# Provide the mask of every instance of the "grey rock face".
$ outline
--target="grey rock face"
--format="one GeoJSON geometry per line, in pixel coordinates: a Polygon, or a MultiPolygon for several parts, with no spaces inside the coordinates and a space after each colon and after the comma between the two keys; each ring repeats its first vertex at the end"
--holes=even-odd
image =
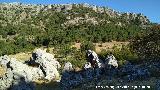
{"type": "Polygon", "coordinates": [[[9,88],[12,90],[34,90],[34,84],[31,82],[41,79],[46,79],[50,81],[51,80],[59,78],[59,74],[57,70],[60,66],[59,62],[55,60],[53,55],[45,52],[45,51],[38,49],[34,54],[33,52],[32,59],[34,59],[30,61],[40,64],[39,65],[39,67],[32,67],[17,60],[13,58],[9,58],[8,56],[4,56],[0,57],[0,65],[7,69],[6,70],[6,74],[1,77],[0,78],[0,90],[5,90],[9,88]]]}
{"type": "Polygon", "coordinates": [[[85,70],[91,68],[92,68],[91,64],[92,63],[89,62],[85,63],[84,68],[85,70]]]}
{"type": "Polygon", "coordinates": [[[0,65],[4,67],[6,67],[8,62],[10,61],[10,58],[6,55],[2,56],[0,58],[0,65]]]}
{"type": "Polygon", "coordinates": [[[61,66],[58,61],[56,61],[53,55],[49,53],[46,52],[46,51],[39,49],[37,49],[37,51],[36,49],[32,55],[33,58],[32,58],[35,63],[39,64],[39,65],[41,68],[45,76],[45,79],[49,80],[49,81],[53,79],[55,79],[59,77],[59,73],[58,73],[57,69],[61,67],[61,66]]]}
{"type": "Polygon", "coordinates": [[[110,56],[107,56],[105,64],[111,66],[115,66],[113,67],[118,68],[118,64],[116,58],[112,55],[108,55],[110,56]]]}
{"type": "Polygon", "coordinates": [[[45,51],[40,49],[36,49],[33,53],[32,56],[32,60],[36,62],[37,63],[42,64],[42,63],[45,64],[46,63],[47,64],[51,63],[49,64],[53,64],[51,65],[53,66],[57,69],[61,67],[61,66],[58,61],[56,61],[53,55],[49,53],[48,53],[45,51]],[[43,63],[43,62],[44,62],[45,63],[43,63]]]}
{"type": "Polygon", "coordinates": [[[1,78],[0,79],[0,90],[5,90],[9,88],[10,88],[10,87],[12,84],[13,78],[13,74],[10,69],[8,69],[5,75],[1,78]]]}
{"type": "Polygon", "coordinates": [[[44,76],[41,69],[32,67],[27,66],[29,65],[24,64],[21,62],[20,62],[13,58],[9,58],[8,56],[4,56],[0,57],[4,59],[1,60],[7,60],[3,62],[9,62],[6,64],[3,63],[3,65],[6,65],[6,71],[5,75],[1,77],[0,82],[0,90],[5,90],[10,88],[12,90],[33,90],[34,88],[32,89],[28,87],[29,84],[25,82],[33,82],[31,81],[37,80],[44,76]],[[22,78],[25,80],[21,81],[21,79],[22,78]]]}
{"type": "Polygon", "coordinates": [[[17,77],[17,74],[19,78],[19,76],[23,76],[25,80],[26,81],[30,81],[42,78],[43,76],[44,78],[44,76],[41,69],[32,67],[30,67],[27,65],[20,62],[16,60],[11,60],[10,62],[10,66],[13,70],[11,71],[13,72],[15,77],[17,77]],[[36,76],[38,77],[35,77],[36,76]]]}
{"type": "Polygon", "coordinates": [[[65,10],[71,10],[72,9],[72,5],[70,4],[65,4],[64,6],[65,10]]]}
{"type": "Polygon", "coordinates": [[[70,62],[66,62],[68,63],[65,63],[63,71],[72,71],[73,69],[72,64],[70,62]]]}
{"type": "Polygon", "coordinates": [[[99,59],[97,54],[93,51],[92,50],[88,50],[87,54],[89,59],[89,61],[93,67],[103,68],[104,66],[103,62],[99,59]]]}

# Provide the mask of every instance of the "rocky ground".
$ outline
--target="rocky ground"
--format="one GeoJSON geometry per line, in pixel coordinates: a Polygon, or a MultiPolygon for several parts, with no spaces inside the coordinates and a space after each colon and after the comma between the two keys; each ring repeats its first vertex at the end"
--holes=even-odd
{"type": "Polygon", "coordinates": [[[111,89],[116,88],[114,89],[119,89],[118,86],[124,86],[128,85],[130,89],[142,89],[142,86],[145,86],[146,89],[153,90],[159,90],[160,82],[159,74],[160,68],[160,63],[158,62],[152,62],[139,65],[135,65],[129,62],[127,62],[122,66],[118,67],[118,64],[115,57],[112,55],[107,57],[105,61],[103,61],[99,60],[97,54],[93,51],[89,51],[92,52],[87,54],[89,55],[93,55],[93,56],[92,60],[96,60],[97,64],[95,67],[92,62],[88,62],[85,64],[83,69],[76,71],[75,69],[70,62],[66,62],[61,73],[58,68],[62,68],[58,61],[56,60],[52,54],[46,52],[46,51],[40,49],[36,49],[32,54],[32,58],[24,63],[23,63],[14,58],[11,58],[5,55],[0,57],[0,68],[1,72],[0,77],[0,90],[4,90],[8,89],[15,90],[71,90],[69,89],[78,90],[97,90],[106,88],[111,89]],[[110,87],[113,86],[115,87],[110,87]]]}
{"type": "Polygon", "coordinates": [[[34,82],[39,81],[50,81],[54,80],[59,79],[59,72],[56,70],[61,67],[60,66],[59,62],[55,60],[54,56],[52,54],[46,53],[47,52],[40,49],[36,49],[32,54],[32,56],[30,60],[23,63],[14,58],[9,58],[9,57],[5,55],[0,57],[0,63],[1,67],[6,70],[4,74],[1,76],[0,81],[0,90],[4,90],[8,89],[15,90],[34,90],[35,88],[34,82]]]}

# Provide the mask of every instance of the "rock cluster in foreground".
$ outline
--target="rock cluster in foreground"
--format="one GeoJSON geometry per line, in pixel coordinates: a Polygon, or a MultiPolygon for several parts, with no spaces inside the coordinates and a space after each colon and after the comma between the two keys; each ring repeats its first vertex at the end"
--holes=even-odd
{"type": "MultiPolygon", "coordinates": [[[[112,80],[113,77],[119,77],[116,79],[119,79],[121,83],[126,82],[130,82],[136,80],[141,80],[146,79],[150,77],[150,73],[147,67],[142,67],[134,65],[133,65],[130,63],[129,62],[124,65],[125,66],[119,67],[118,68],[118,63],[115,57],[112,55],[107,56],[106,60],[104,61],[99,59],[97,54],[93,51],[89,50],[88,54],[89,58],[89,62],[87,62],[84,66],[84,70],[80,71],[81,72],[76,72],[71,69],[67,69],[69,68],[73,68],[71,64],[72,63],[67,63],[66,62],[65,67],[67,67],[62,74],[61,81],[61,88],[64,90],[72,89],[73,88],[77,86],[85,84],[87,82],[95,82],[93,83],[97,84],[101,81],[98,80],[102,80],[99,78],[105,77],[106,81],[108,81],[112,80]]],[[[84,88],[83,86],[82,88],[84,88]]]]}
{"type": "Polygon", "coordinates": [[[34,90],[35,88],[32,82],[36,81],[37,80],[46,80],[50,81],[59,78],[59,74],[57,69],[60,68],[60,65],[58,61],[56,61],[53,55],[48,53],[47,52],[40,49],[38,49],[34,51],[32,55],[32,59],[27,63],[26,64],[18,61],[14,58],[9,58],[9,57],[5,55],[0,57],[0,64],[6,71],[4,75],[0,77],[0,90],[4,90],[8,89],[15,90],[34,90]]]}
{"type": "MultiPolygon", "coordinates": [[[[89,49],[87,53],[88,57],[88,60],[84,66],[84,69],[80,71],[74,71],[74,68],[71,62],[66,62],[62,71],[62,74],[60,82],[60,88],[63,90],[68,90],[80,85],[82,85],[87,82],[93,82],[97,85],[100,82],[101,78],[105,76],[107,81],[113,80],[111,79],[116,76],[118,80],[120,80],[121,83],[134,81],[135,80],[141,80],[149,78],[151,74],[152,68],[153,66],[156,70],[158,69],[159,71],[159,63],[147,64],[144,66],[133,65],[129,62],[119,68],[118,63],[116,59],[113,55],[109,55],[105,60],[100,60],[98,56],[94,51],[90,50],[89,49]]],[[[0,66],[4,68],[6,72],[0,76],[0,90],[4,90],[8,89],[15,90],[35,90],[35,86],[33,82],[40,80],[45,80],[50,81],[55,80],[60,77],[58,70],[61,66],[57,60],[56,62],[56,60],[52,54],[46,52],[46,51],[40,49],[36,49],[32,54],[32,56],[30,60],[25,63],[20,62],[13,58],[9,58],[9,57],[5,55],[0,57],[0,66]]],[[[157,82],[157,88],[159,88],[159,82],[157,82]]]]}

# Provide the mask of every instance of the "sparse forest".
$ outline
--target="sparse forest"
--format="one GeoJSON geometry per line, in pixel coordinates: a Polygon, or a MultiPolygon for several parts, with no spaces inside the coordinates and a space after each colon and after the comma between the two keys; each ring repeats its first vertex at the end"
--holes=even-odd
{"type": "MultiPolygon", "coordinates": [[[[79,88],[83,87],[91,88],[99,84],[116,85],[135,85],[140,81],[141,84],[147,84],[148,80],[153,80],[152,84],[155,84],[155,79],[159,79],[160,62],[156,62],[160,60],[160,26],[156,23],[152,23],[147,17],[140,13],[119,12],[114,10],[107,7],[102,7],[91,5],[85,4],[43,5],[39,4],[34,5],[17,3],[0,3],[0,58],[1,62],[0,71],[0,76],[3,71],[4,77],[5,79],[9,77],[14,80],[21,81],[26,78],[29,80],[31,76],[31,78],[36,78],[29,81],[36,82],[36,88],[41,89],[47,88],[52,89],[56,87],[61,87],[60,84],[66,83],[65,87],[71,87],[79,89],[79,88]],[[5,66],[7,73],[4,73],[6,71],[1,69],[1,66],[5,66]],[[18,76],[19,72],[23,77],[18,76]],[[8,75],[11,73],[16,76],[8,75]],[[54,84],[49,82],[53,80],[54,84]],[[16,59],[12,58],[17,55],[16,59]],[[92,87],[88,86],[92,84],[92,87]],[[67,73],[66,75],[63,73],[67,73]]],[[[13,85],[13,81],[6,82],[3,78],[0,78],[1,82],[0,83],[2,88],[7,88],[4,83],[13,85]]],[[[27,81],[26,85],[30,86],[27,81]]],[[[18,83],[23,85],[23,82],[18,83]]],[[[150,88],[153,89],[154,87],[150,88]]]]}
{"type": "Polygon", "coordinates": [[[3,7],[0,14],[0,20],[3,22],[0,22],[0,30],[1,40],[0,42],[2,46],[6,46],[5,48],[3,47],[0,48],[0,55],[9,54],[15,54],[21,52],[30,51],[36,47],[40,47],[44,46],[49,47],[61,47],[74,42],[78,42],[82,43],[87,41],[95,43],[104,42],[109,42],[113,40],[116,41],[129,41],[135,37],[136,36],[141,34],[142,33],[147,33],[149,29],[147,29],[150,24],[151,23],[144,24],[145,28],[141,25],[142,21],[139,20],[140,14],[134,19],[131,19],[135,17],[125,14],[125,13],[120,16],[111,17],[106,13],[105,12],[101,13],[96,12],[90,8],[85,7],[81,4],[77,6],[73,4],[73,8],[70,10],[62,10],[58,12],[54,10],[47,9],[49,10],[40,10],[38,14],[30,8],[6,10],[3,7]],[[75,18],[83,18],[79,20],[77,24],[65,24],[63,23],[71,21],[73,22],[75,18]],[[132,18],[128,20],[125,19],[128,17],[132,18]],[[95,21],[98,24],[94,24],[95,21]],[[66,18],[69,17],[69,19],[66,18]],[[4,16],[7,15],[9,16],[4,16]],[[87,20],[89,21],[84,21],[87,20]]]}

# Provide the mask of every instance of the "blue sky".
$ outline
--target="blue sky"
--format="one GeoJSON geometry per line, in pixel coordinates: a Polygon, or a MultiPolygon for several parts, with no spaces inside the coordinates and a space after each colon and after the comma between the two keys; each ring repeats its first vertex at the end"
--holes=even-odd
{"type": "Polygon", "coordinates": [[[38,4],[57,4],[74,3],[86,3],[94,5],[103,6],[107,6],[118,11],[123,12],[127,12],[142,13],[148,17],[151,21],[156,23],[160,23],[160,0],[0,0],[0,2],[17,2],[38,4]]]}

